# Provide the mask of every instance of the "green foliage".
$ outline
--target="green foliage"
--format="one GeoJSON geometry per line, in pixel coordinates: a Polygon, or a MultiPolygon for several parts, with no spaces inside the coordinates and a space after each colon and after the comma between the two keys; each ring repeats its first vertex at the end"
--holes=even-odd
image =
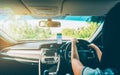
{"type": "Polygon", "coordinates": [[[86,27],[82,27],[75,30],[76,29],[71,29],[67,28],[63,29],[62,32],[63,36],[65,36],[77,38],[87,39],[95,32],[99,25],[98,24],[93,22],[89,22],[89,25],[86,27]]]}
{"type": "Polygon", "coordinates": [[[74,35],[74,33],[75,29],[72,29],[66,28],[62,30],[63,37],[64,36],[68,36],[73,37],[74,35]]]}
{"type": "Polygon", "coordinates": [[[9,22],[9,27],[8,25],[9,29],[7,30],[6,30],[10,37],[11,36],[13,39],[18,40],[43,40],[51,37],[51,32],[49,28],[43,29],[45,28],[40,28],[40,27],[36,25],[32,25],[27,22],[27,20],[23,19],[17,19],[13,13],[11,13],[7,15],[8,17],[8,19],[4,22],[9,22]]]}
{"type": "MultiPolygon", "coordinates": [[[[24,23],[20,23],[22,24],[18,26],[19,22],[17,21],[15,22],[11,22],[10,25],[10,31],[11,31],[9,35],[10,35],[14,38],[12,39],[19,40],[43,40],[53,37],[57,36],[55,34],[51,34],[51,32],[50,28],[43,28],[39,27],[36,25],[32,26],[34,25],[29,25],[25,20],[24,23]]],[[[86,39],[90,38],[90,37],[95,31],[98,27],[99,26],[98,23],[94,22],[88,22],[88,26],[81,27],[77,29],[72,28],[70,29],[71,28],[66,28],[62,29],[62,33],[64,37],[68,37],[72,38],[70,37],[79,38],[86,39]]]]}
{"type": "MultiPolygon", "coordinates": [[[[44,40],[52,37],[52,38],[56,37],[55,33],[53,34],[51,34],[51,32],[50,28],[41,28],[36,25],[32,25],[28,24],[26,20],[24,19],[21,20],[16,18],[14,14],[7,15],[9,16],[8,23],[10,20],[9,27],[10,30],[7,30],[10,36],[12,36],[13,39],[18,40],[44,40]]],[[[77,38],[88,39],[95,31],[98,27],[99,25],[97,24],[101,21],[98,20],[102,20],[101,17],[95,17],[93,16],[91,20],[90,19],[90,23],[88,20],[88,26],[84,27],[81,27],[77,29],[72,28],[70,29],[71,28],[66,28],[62,29],[63,38],[64,37],[70,37],[70,38],[72,37],[77,38]]]]}
{"type": "Polygon", "coordinates": [[[49,28],[47,29],[40,28],[38,27],[34,27],[30,25],[25,25],[23,26],[18,28],[18,26],[12,26],[11,29],[13,33],[14,35],[15,33],[14,39],[19,40],[24,40],[22,39],[26,40],[28,39],[31,40],[41,40],[46,39],[50,37],[50,29],[49,28]]]}

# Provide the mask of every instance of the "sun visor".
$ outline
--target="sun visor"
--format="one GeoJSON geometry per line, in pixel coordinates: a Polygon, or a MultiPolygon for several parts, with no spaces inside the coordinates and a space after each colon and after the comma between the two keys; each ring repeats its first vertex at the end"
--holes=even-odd
{"type": "Polygon", "coordinates": [[[63,5],[63,7],[62,14],[65,15],[77,15],[88,16],[92,16],[90,15],[95,16],[100,16],[106,14],[116,3],[116,1],[114,0],[103,0],[105,1],[101,0],[66,0],[63,5]]]}
{"type": "Polygon", "coordinates": [[[23,3],[30,12],[31,10],[32,15],[42,16],[46,17],[46,16],[50,17],[51,16],[59,16],[70,15],[74,15],[91,16],[89,15],[96,16],[100,16],[105,14],[116,4],[117,0],[104,0],[106,1],[99,0],[93,1],[95,0],[89,0],[91,1],[85,0],[22,0],[23,3]]]}
{"type": "Polygon", "coordinates": [[[60,15],[61,12],[62,0],[22,0],[23,2],[26,6],[32,13],[34,15],[36,15],[39,16],[37,15],[42,16],[56,16],[60,15]]]}

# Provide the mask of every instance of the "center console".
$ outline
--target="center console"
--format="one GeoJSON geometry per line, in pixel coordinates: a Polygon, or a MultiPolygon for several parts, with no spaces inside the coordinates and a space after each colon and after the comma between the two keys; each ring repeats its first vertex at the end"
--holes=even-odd
{"type": "Polygon", "coordinates": [[[57,50],[53,48],[43,48],[41,49],[42,53],[41,58],[42,56],[41,61],[41,63],[50,64],[54,64],[58,63],[58,58],[59,60],[57,50]]]}
{"type": "MultiPolygon", "coordinates": [[[[40,60],[42,64],[47,64],[47,67],[50,66],[52,67],[47,68],[47,70],[49,73],[49,75],[56,75],[59,69],[60,61],[60,57],[58,53],[57,54],[57,49],[53,48],[42,48],[41,51],[41,59],[40,60]]],[[[46,73],[46,69],[44,72],[46,73]]],[[[41,68],[42,68],[42,67],[41,66],[41,68]]]]}

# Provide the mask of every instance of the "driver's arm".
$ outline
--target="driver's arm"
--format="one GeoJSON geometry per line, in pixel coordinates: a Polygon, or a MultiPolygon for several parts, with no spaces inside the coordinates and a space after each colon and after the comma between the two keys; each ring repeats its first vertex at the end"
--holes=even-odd
{"type": "Polygon", "coordinates": [[[71,52],[71,61],[72,67],[74,74],[75,75],[82,75],[82,71],[84,67],[82,63],[80,62],[79,57],[77,50],[76,44],[77,40],[78,39],[72,39],[71,44],[72,42],[71,49],[72,49],[71,52]]]}
{"type": "Polygon", "coordinates": [[[71,59],[75,58],[75,59],[79,60],[79,57],[77,49],[76,44],[78,40],[76,39],[72,39],[71,44],[71,50],[72,48],[71,53],[71,59]]]}
{"type": "Polygon", "coordinates": [[[90,44],[89,46],[95,50],[97,54],[99,61],[101,61],[102,52],[101,51],[95,44],[90,44]]]}

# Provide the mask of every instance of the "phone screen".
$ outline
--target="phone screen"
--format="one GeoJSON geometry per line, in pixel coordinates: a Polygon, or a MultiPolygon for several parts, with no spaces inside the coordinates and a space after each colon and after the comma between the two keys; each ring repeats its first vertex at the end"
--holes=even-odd
{"type": "Polygon", "coordinates": [[[62,44],[62,34],[61,33],[57,33],[57,44],[62,44]]]}

